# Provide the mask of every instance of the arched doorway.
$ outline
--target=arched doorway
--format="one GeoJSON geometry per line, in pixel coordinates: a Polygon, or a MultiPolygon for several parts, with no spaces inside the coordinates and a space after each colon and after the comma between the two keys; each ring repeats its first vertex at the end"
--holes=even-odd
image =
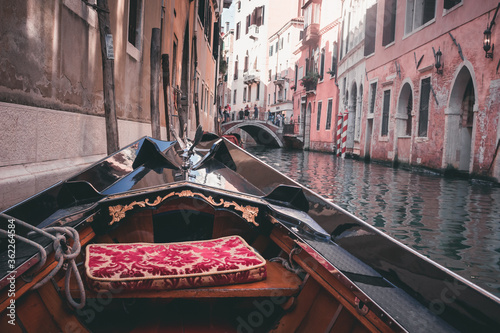
{"type": "Polygon", "coordinates": [[[471,167],[474,120],[475,94],[474,81],[468,68],[464,65],[457,76],[450,95],[449,105],[446,111],[446,134],[445,143],[444,166],[446,168],[469,172],[471,167]]]}
{"type": "Polygon", "coordinates": [[[396,132],[397,136],[396,151],[396,158],[398,162],[408,163],[410,162],[412,127],[413,96],[412,88],[409,83],[405,83],[401,90],[398,102],[398,107],[396,115],[396,132]]]}

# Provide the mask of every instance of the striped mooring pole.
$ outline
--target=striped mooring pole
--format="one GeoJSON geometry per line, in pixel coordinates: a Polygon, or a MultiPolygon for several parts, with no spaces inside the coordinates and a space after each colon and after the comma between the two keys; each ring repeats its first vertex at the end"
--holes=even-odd
{"type": "Polygon", "coordinates": [[[341,141],[342,125],[342,121],[343,117],[342,112],[339,112],[338,116],[337,127],[336,147],[336,152],[337,156],[340,156],[341,154],[341,141]]]}
{"type": "Polygon", "coordinates": [[[347,109],[344,113],[343,118],[343,126],[341,138],[342,144],[342,158],[345,158],[346,150],[347,131],[348,126],[347,121],[348,123],[348,113],[347,109]]]}

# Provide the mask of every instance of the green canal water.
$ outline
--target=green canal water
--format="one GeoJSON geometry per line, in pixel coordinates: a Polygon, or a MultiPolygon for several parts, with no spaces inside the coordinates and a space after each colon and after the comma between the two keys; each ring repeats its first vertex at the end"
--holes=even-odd
{"type": "Polygon", "coordinates": [[[499,297],[500,297],[500,185],[492,183],[474,180],[445,178],[440,175],[396,169],[374,163],[338,158],[332,154],[294,150],[274,149],[257,146],[246,148],[249,152],[288,176],[326,198],[401,242],[499,297]]]}

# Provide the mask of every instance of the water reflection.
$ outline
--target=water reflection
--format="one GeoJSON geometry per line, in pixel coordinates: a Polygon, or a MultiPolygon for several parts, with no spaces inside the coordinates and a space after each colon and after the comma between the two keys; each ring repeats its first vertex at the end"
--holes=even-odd
{"type": "Polygon", "coordinates": [[[446,179],[434,174],[417,173],[349,159],[343,160],[330,154],[250,147],[248,151],[295,180],[334,202],[343,208],[416,250],[500,297],[500,187],[489,183],[457,179],[446,179]]]}

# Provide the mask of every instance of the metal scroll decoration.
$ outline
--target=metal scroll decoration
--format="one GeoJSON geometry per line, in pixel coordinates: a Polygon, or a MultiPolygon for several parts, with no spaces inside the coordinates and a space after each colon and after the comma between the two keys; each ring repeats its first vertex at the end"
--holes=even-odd
{"type": "Polygon", "coordinates": [[[254,220],[260,211],[257,207],[240,205],[234,201],[229,202],[222,199],[218,202],[211,196],[206,197],[203,193],[193,192],[190,190],[184,190],[180,192],[171,192],[163,197],[159,196],[152,202],[148,199],[141,201],[134,201],[127,205],[118,205],[109,207],[109,213],[112,219],[109,223],[110,226],[126,217],[126,212],[134,209],[135,205],[142,208],[156,206],[167,199],[176,196],[180,198],[183,197],[193,197],[197,196],[202,198],[214,206],[228,208],[233,206],[235,210],[242,212],[242,217],[248,222],[258,226],[259,224],[254,220]]]}

